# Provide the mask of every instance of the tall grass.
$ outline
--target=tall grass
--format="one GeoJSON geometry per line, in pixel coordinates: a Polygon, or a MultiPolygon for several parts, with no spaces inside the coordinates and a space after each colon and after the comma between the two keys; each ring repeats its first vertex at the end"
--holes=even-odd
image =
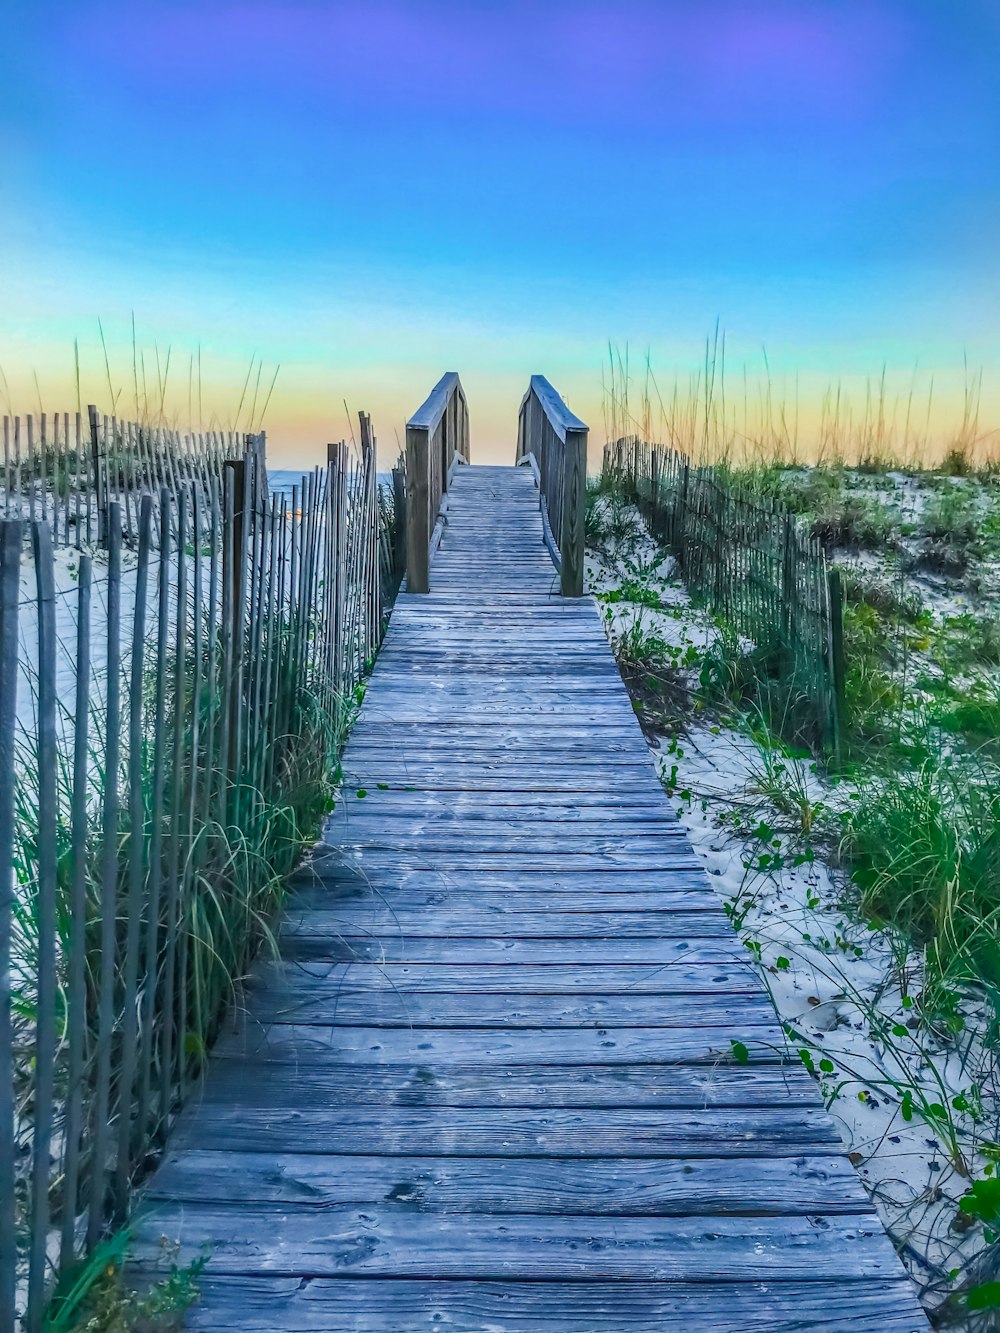
{"type": "Polygon", "coordinates": [[[648,353],[637,369],[630,360],[629,349],[610,345],[602,376],[603,415],[607,440],[638,434],[646,442],[666,443],[698,463],[724,464],[743,470],[796,467],[806,464],[837,468],[850,465],[871,473],[895,469],[913,471],[937,465],[959,476],[995,464],[1000,455],[1000,429],[983,427],[980,421],[983,372],[963,362],[962,402],[959,420],[936,421],[934,378],[919,387],[915,371],[907,387],[893,387],[885,364],[852,395],[840,379],[803,402],[799,376],[774,376],[765,348],[757,372],[741,364],[736,381],[727,358],[726,334],[718,324],[705,343],[700,367],[661,386],[648,353]]]}
{"type": "MultiPolygon", "coordinates": [[[[263,429],[281,368],[280,363],[268,364],[255,349],[233,387],[228,371],[225,385],[213,383],[211,371],[206,365],[200,340],[191,351],[141,335],[133,310],[127,330],[119,337],[98,318],[95,338],[85,338],[82,362],[80,336],[73,339],[72,364],[66,376],[78,412],[85,406],[84,379],[89,393],[107,404],[111,415],[126,415],[148,430],[166,429],[197,433],[222,430],[256,434],[263,429]]],[[[53,392],[50,375],[45,377],[45,395],[36,370],[13,391],[0,365],[0,397],[9,416],[44,410],[43,401],[63,397],[63,383],[53,392]]]]}
{"type": "Polygon", "coordinates": [[[893,925],[922,954],[925,964],[924,1007],[931,1015],[952,1009],[957,988],[977,990],[990,1002],[996,1023],[1000,1018],[1000,766],[982,755],[966,755],[949,760],[933,754],[912,769],[898,764],[887,768],[869,767],[858,774],[855,797],[844,819],[842,849],[851,869],[861,912],[875,923],[893,925]]]}

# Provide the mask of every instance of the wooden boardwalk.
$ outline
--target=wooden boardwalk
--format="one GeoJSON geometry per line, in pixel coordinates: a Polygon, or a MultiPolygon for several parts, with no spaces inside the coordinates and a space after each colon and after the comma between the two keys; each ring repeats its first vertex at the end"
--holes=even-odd
{"type": "Polygon", "coordinates": [[[775,1015],[665,798],[591,600],[563,600],[541,534],[537,495],[528,469],[472,467],[457,471],[428,596],[401,595],[344,762],[352,792],[336,813],[282,923],[282,962],[261,967],[239,1029],[220,1040],[202,1094],[184,1112],[136,1233],[139,1267],[168,1263],[160,1237],[179,1241],[182,1259],[212,1252],[188,1326],[201,1332],[299,1330],[610,1333],[614,1330],[868,1330],[902,1333],[927,1328],[912,1289],[802,1066],[781,1063],[775,1015]],[[750,1064],[732,1060],[733,1040],[751,1049],[750,1064]]]}

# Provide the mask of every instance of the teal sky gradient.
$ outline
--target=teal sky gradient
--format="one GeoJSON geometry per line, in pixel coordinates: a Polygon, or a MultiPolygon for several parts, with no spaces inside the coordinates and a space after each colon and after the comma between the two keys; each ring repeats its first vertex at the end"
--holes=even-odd
{"type": "Polygon", "coordinates": [[[727,330],[729,366],[758,365],[765,343],[773,372],[811,383],[889,371],[909,380],[915,364],[954,394],[964,353],[985,371],[984,409],[1000,420],[1000,11],[984,0],[815,3],[419,3],[58,3],[7,1],[0,65],[0,360],[18,411],[36,407],[35,371],[48,407],[72,405],[72,337],[81,338],[85,396],[108,400],[96,320],[108,334],[113,384],[131,396],[130,316],[134,309],[143,349],[172,347],[170,402],[186,418],[189,355],[200,341],[211,409],[224,419],[234,411],[251,353],[282,367],[266,424],[275,450],[296,463],[346,429],[343,404],[370,409],[384,444],[444,369],[459,369],[468,391],[477,457],[512,454],[516,406],[531,371],[543,370],[600,433],[600,368],[608,338],[650,355],[662,381],[691,371],[717,315],[727,330]]]}

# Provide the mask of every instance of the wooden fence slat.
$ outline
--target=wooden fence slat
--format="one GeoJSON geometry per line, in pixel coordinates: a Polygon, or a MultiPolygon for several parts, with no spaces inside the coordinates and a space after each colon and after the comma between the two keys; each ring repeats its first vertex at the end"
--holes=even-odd
{"type": "Polygon", "coordinates": [[[161,1121],[165,1129],[169,1124],[174,1087],[182,1099],[185,1083],[186,998],[179,980],[183,970],[186,951],[184,908],[182,897],[183,854],[182,849],[182,790],[185,759],[184,740],[186,705],[187,589],[186,541],[187,537],[187,494],[183,490],[178,497],[173,658],[169,826],[166,861],[166,912],[164,972],[163,1047],[161,1086],[161,1121]]]}
{"type": "Polygon", "coordinates": [[[140,1019],[140,1042],[141,1064],[136,1133],[142,1143],[150,1137],[150,1114],[154,1061],[158,1055],[154,1015],[162,990],[159,962],[163,876],[163,811],[166,778],[165,739],[166,721],[167,658],[170,618],[171,565],[171,519],[168,493],[164,488],[160,493],[159,528],[159,564],[157,580],[157,628],[155,648],[154,679],[151,818],[148,847],[147,918],[143,970],[143,992],[140,1019]]]}
{"type": "Polygon", "coordinates": [[[217,700],[220,694],[219,659],[219,624],[218,619],[219,599],[220,513],[220,495],[218,478],[213,477],[208,497],[210,510],[209,523],[209,567],[207,609],[207,656],[206,677],[208,682],[205,725],[205,775],[202,800],[202,821],[206,828],[217,815],[222,816],[214,777],[215,771],[217,712],[217,700]]]}
{"type": "MultiPolygon", "coordinates": [[[[43,519],[32,526],[32,554],[35,559],[35,585],[39,614],[37,718],[36,742],[39,833],[35,911],[37,926],[37,960],[35,1014],[35,1114],[32,1127],[31,1238],[28,1273],[27,1333],[38,1333],[43,1323],[48,1262],[49,1186],[51,1182],[52,1129],[55,1116],[56,1006],[59,991],[56,970],[56,594],[52,552],[52,530],[43,519]]],[[[44,439],[40,446],[44,464],[44,439]]]]}
{"type": "Polygon", "coordinates": [[[84,1096],[83,1080],[89,1057],[89,1022],[86,981],[87,880],[91,683],[90,643],[91,629],[92,561],[90,555],[81,555],[78,573],[76,663],[71,810],[71,856],[69,953],[67,971],[67,1084],[60,1266],[63,1277],[72,1270],[76,1255],[75,1223],[80,1201],[79,1187],[84,1096]]]}
{"type": "Polygon", "coordinates": [[[18,634],[20,562],[23,527],[20,519],[7,519],[0,523],[0,660],[5,666],[0,672],[0,868],[4,868],[0,880],[0,1327],[14,1329],[18,1252],[15,1186],[15,1165],[17,1158],[14,1094],[15,1071],[11,981],[12,935],[14,903],[13,855],[15,836],[14,813],[15,772],[14,749],[17,703],[19,640],[18,634]]]}
{"type": "Polygon", "coordinates": [[[90,1191],[86,1246],[92,1250],[100,1238],[105,1222],[106,1178],[110,1123],[115,988],[117,968],[118,847],[119,803],[120,718],[121,519],[118,504],[108,505],[106,523],[108,550],[105,707],[100,918],[100,949],[97,1048],[95,1082],[92,1104],[90,1191]]]}
{"type": "Polygon", "coordinates": [[[125,1216],[130,1181],[133,1137],[132,1114],[138,1038],[138,990],[143,894],[145,883],[145,811],[143,781],[143,723],[146,639],[146,615],[152,523],[152,498],[147,494],[142,499],[138,536],[139,540],[133,619],[129,686],[128,763],[128,857],[125,902],[126,931],[123,978],[123,1001],[120,1050],[118,1142],[115,1178],[115,1214],[119,1219],[125,1216]]]}

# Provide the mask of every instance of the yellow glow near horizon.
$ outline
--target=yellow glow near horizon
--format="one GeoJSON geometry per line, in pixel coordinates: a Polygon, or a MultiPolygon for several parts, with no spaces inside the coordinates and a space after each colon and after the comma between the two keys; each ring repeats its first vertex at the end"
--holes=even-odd
{"type": "MultiPolygon", "coordinates": [[[[437,370],[400,360],[339,368],[313,359],[281,364],[252,352],[245,361],[202,345],[200,382],[197,348],[181,351],[174,344],[137,341],[135,367],[130,332],[106,330],[107,364],[100,338],[80,342],[79,400],[130,419],[135,417],[181,430],[267,428],[269,458],[276,466],[307,467],[324,461],[327,441],[357,436],[357,410],[372,413],[382,467],[389,467],[404,439],[404,424],[445,369],[459,369],[469,400],[474,462],[513,461],[518,406],[531,372],[544,372],[591,429],[591,462],[597,466],[603,440],[631,431],[701,453],[705,446],[704,361],[693,355],[677,376],[653,358],[632,361],[625,400],[622,365],[612,372],[599,347],[587,364],[525,362],[522,368],[447,361],[437,370]]],[[[893,456],[931,464],[956,442],[973,443],[980,457],[1000,453],[1000,383],[961,365],[907,373],[874,369],[837,375],[816,369],[796,373],[772,359],[770,380],[759,369],[745,375],[730,351],[724,377],[718,371],[710,409],[709,453],[725,448],[738,456],[782,455],[789,461],[813,461],[837,440],[849,460],[865,440],[879,436],[893,456]]],[[[20,342],[17,359],[0,359],[3,412],[75,411],[77,387],[72,341],[56,347],[48,337],[20,342]]]]}

